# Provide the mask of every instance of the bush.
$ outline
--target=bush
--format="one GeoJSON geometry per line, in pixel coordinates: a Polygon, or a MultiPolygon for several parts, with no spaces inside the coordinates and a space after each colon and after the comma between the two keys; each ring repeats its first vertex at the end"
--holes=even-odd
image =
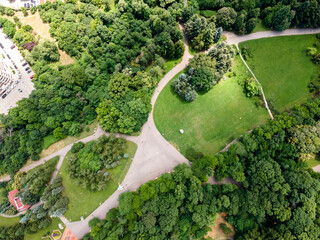
{"type": "Polygon", "coordinates": [[[30,10],[31,14],[35,14],[37,11],[37,7],[31,7],[30,10]]]}
{"type": "Polygon", "coordinates": [[[256,81],[254,80],[256,79],[250,78],[246,80],[245,84],[245,88],[247,97],[260,96],[262,93],[261,89],[261,85],[256,81]]]}
{"type": "Polygon", "coordinates": [[[31,154],[31,159],[32,161],[36,161],[40,159],[40,156],[37,154],[31,154]]]}
{"type": "Polygon", "coordinates": [[[84,147],[84,143],[83,142],[79,142],[74,144],[73,145],[71,149],[72,154],[73,153],[77,153],[78,152],[84,147]]]}
{"type": "Polygon", "coordinates": [[[233,231],[224,223],[220,223],[220,227],[223,232],[227,235],[228,235],[233,231]]]}

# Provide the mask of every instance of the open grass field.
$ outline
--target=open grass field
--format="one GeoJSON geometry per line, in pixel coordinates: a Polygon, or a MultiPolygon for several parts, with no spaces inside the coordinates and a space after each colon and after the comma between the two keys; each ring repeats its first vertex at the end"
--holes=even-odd
{"type": "MultiPolygon", "coordinates": [[[[223,80],[206,94],[200,95],[194,102],[188,103],[181,100],[171,89],[171,82],[162,90],[156,102],[154,110],[154,119],[156,126],[162,135],[185,156],[189,158],[193,156],[198,152],[209,154],[216,153],[221,150],[234,139],[245,133],[251,129],[265,122],[268,118],[268,114],[266,109],[256,107],[252,100],[248,99],[245,95],[242,87],[238,84],[238,80],[250,77],[248,74],[244,65],[237,55],[234,67],[235,76],[231,77],[227,77],[226,81],[223,80]],[[184,134],[179,133],[179,129],[184,129],[184,134]]],[[[178,73],[175,77],[179,77],[178,73]]]]}
{"type": "MultiPolygon", "coordinates": [[[[36,233],[34,234],[26,234],[24,238],[26,240],[41,240],[44,235],[48,233],[46,232],[50,232],[51,235],[53,230],[59,230],[63,235],[64,229],[60,230],[58,225],[61,224],[65,227],[65,226],[59,218],[52,218],[52,224],[48,227],[44,229],[42,229],[36,233]]],[[[45,238],[47,239],[49,240],[49,238],[45,238]]]]}
{"type": "Polygon", "coordinates": [[[9,218],[5,217],[0,217],[0,226],[8,227],[17,223],[19,223],[20,219],[19,215],[18,217],[9,218]]]}
{"type": "Polygon", "coordinates": [[[90,214],[102,203],[110,196],[115,192],[118,186],[118,183],[121,183],[125,177],[128,171],[137,148],[137,144],[127,141],[127,149],[124,153],[129,153],[130,157],[127,159],[123,159],[121,165],[120,165],[113,169],[108,170],[111,178],[107,184],[106,190],[94,192],[85,189],[75,184],[74,180],[69,177],[66,171],[67,166],[68,162],[68,158],[71,154],[71,152],[68,152],[58,174],[58,176],[62,176],[63,180],[63,184],[65,188],[65,194],[69,197],[70,201],[67,212],[63,215],[69,220],[74,221],[79,221],[82,215],[85,218],[90,214]]]}
{"type": "Polygon", "coordinates": [[[272,100],[275,110],[281,112],[303,102],[311,96],[307,87],[311,78],[316,72],[317,67],[306,54],[306,49],[312,46],[316,41],[315,35],[303,35],[299,36],[287,36],[261,39],[244,42],[239,44],[240,48],[247,45],[253,55],[247,62],[262,85],[267,99],[268,101],[272,100]]]}

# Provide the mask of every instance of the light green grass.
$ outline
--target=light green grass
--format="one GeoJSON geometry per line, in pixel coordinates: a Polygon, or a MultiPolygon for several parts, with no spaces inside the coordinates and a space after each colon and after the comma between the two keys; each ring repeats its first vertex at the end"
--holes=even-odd
{"type": "Polygon", "coordinates": [[[0,217],[0,226],[8,227],[17,223],[19,223],[20,219],[20,217],[7,218],[5,217],[0,217]]]}
{"type": "Polygon", "coordinates": [[[79,140],[89,136],[93,135],[98,126],[98,120],[95,120],[93,123],[84,127],[82,132],[75,136],[69,136],[66,138],[59,141],[54,142],[55,137],[52,135],[50,135],[44,138],[44,142],[43,147],[45,144],[47,148],[42,148],[44,149],[40,154],[40,158],[42,158],[51,154],[72,143],[77,140],[79,140]],[[88,127],[89,131],[85,131],[88,127]]]}
{"type": "Polygon", "coordinates": [[[122,164],[113,169],[108,170],[110,173],[110,179],[105,190],[101,191],[92,192],[81,187],[75,184],[75,181],[69,177],[66,171],[67,166],[68,162],[68,158],[71,154],[71,152],[68,152],[59,172],[58,176],[62,176],[63,180],[63,184],[65,188],[65,194],[69,197],[70,201],[67,212],[63,215],[69,220],[74,221],[79,221],[82,215],[85,218],[90,214],[102,203],[116,191],[118,184],[122,182],[126,175],[127,171],[128,171],[137,148],[137,146],[134,142],[127,141],[127,149],[123,152],[129,153],[130,157],[122,160],[122,164]]]}
{"type": "Polygon", "coordinates": [[[265,122],[268,118],[268,114],[266,109],[256,107],[252,100],[248,99],[243,92],[243,88],[236,82],[240,79],[244,80],[249,77],[244,65],[237,56],[234,68],[236,76],[229,78],[225,81],[223,80],[206,94],[200,95],[194,102],[188,103],[183,101],[175,94],[171,90],[171,81],[161,92],[156,102],[154,110],[154,120],[157,127],[161,134],[188,158],[191,158],[199,152],[210,154],[216,153],[222,149],[234,139],[245,133],[249,130],[265,122]],[[179,129],[184,129],[184,134],[179,133],[179,129]]]}
{"type": "Polygon", "coordinates": [[[258,19],[258,22],[255,28],[252,32],[253,33],[258,32],[271,30],[269,29],[265,26],[263,24],[261,19],[258,19]]]}
{"type": "Polygon", "coordinates": [[[307,87],[312,75],[316,73],[317,66],[313,64],[309,56],[306,56],[306,49],[312,46],[316,41],[315,35],[304,35],[302,36],[289,36],[268,38],[249,41],[240,43],[240,48],[247,45],[253,54],[253,57],[247,61],[249,65],[262,85],[267,99],[272,101],[276,110],[281,112],[305,101],[311,96],[307,87]]]}
{"type": "Polygon", "coordinates": [[[166,60],[165,65],[165,74],[167,73],[178,64],[181,62],[182,58],[182,57],[178,59],[168,60],[166,60]]]}
{"type": "Polygon", "coordinates": [[[317,154],[315,157],[306,161],[307,165],[311,168],[316,167],[314,166],[320,165],[320,156],[317,154]]]}
{"type": "Polygon", "coordinates": [[[107,1],[109,5],[111,11],[114,11],[115,9],[115,0],[109,0],[107,1]]]}
{"type": "Polygon", "coordinates": [[[46,149],[51,145],[56,142],[59,141],[54,135],[49,135],[45,137],[44,136],[42,148],[45,149],[46,149]]]}
{"type": "MultiPolygon", "coordinates": [[[[34,234],[26,234],[24,238],[26,240],[41,240],[44,235],[48,233],[46,232],[50,232],[51,235],[53,230],[59,230],[63,235],[64,229],[60,230],[58,225],[59,223],[63,225],[65,228],[65,226],[59,218],[52,218],[52,222],[51,225],[44,229],[42,229],[36,233],[34,234]]],[[[47,239],[49,240],[49,238],[45,238],[47,239]]]]}
{"type": "Polygon", "coordinates": [[[215,15],[216,15],[217,12],[212,10],[200,10],[200,15],[201,15],[206,18],[210,18],[215,15]]]}

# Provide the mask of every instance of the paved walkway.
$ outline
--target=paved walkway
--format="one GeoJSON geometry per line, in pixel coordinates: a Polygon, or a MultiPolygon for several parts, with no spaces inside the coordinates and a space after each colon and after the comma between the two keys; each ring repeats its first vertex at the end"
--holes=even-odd
{"type": "MultiPolygon", "coordinates": [[[[158,85],[151,100],[152,106],[152,110],[147,121],[144,125],[141,134],[138,138],[138,149],[128,172],[122,184],[124,187],[124,191],[134,191],[142,184],[157,177],[163,173],[170,171],[179,163],[186,163],[189,161],[183,156],[171,145],[163,138],[156,128],[153,119],[153,108],[157,98],[162,90],[166,85],[174,76],[185,68],[192,57],[189,53],[187,40],[184,37],[185,51],[181,62],[165,75],[158,85]]],[[[89,232],[88,222],[93,218],[96,217],[103,219],[108,211],[118,205],[118,197],[121,192],[117,191],[110,197],[89,216],[85,220],[76,222],[70,222],[63,217],[61,219],[72,231],[79,238],[83,237],[85,233],[89,232]]],[[[239,36],[227,32],[228,40],[229,44],[237,44],[240,42],[260,38],[287,35],[308,34],[312,32],[320,32],[320,28],[316,30],[302,29],[304,30],[288,30],[281,33],[272,31],[253,34],[246,36],[239,36]]],[[[183,30],[183,25],[179,27],[183,30]]]]}
{"type": "MultiPolygon", "coordinates": [[[[138,148],[128,172],[122,184],[124,187],[124,191],[134,191],[142,184],[157,177],[163,173],[171,171],[176,165],[189,162],[188,160],[176,150],[173,146],[168,143],[158,131],[155,126],[153,118],[153,108],[157,98],[164,87],[173,77],[187,66],[189,60],[192,56],[188,50],[188,44],[185,37],[184,41],[185,47],[185,52],[181,62],[165,75],[158,85],[151,100],[152,106],[152,110],[146,123],[145,123],[139,136],[135,137],[123,135],[117,135],[134,142],[138,144],[138,148]]],[[[116,191],[89,216],[84,221],[70,222],[63,216],[60,218],[71,230],[78,238],[82,238],[89,230],[88,222],[95,217],[103,219],[108,211],[118,205],[118,197],[121,192],[116,191]]],[[[234,44],[244,41],[261,38],[288,35],[295,35],[315,33],[320,33],[320,28],[313,30],[307,29],[299,30],[295,29],[282,32],[275,32],[273,31],[257,33],[244,36],[240,36],[230,33],[224,33],[228,38],[227,43],[234,44]]],[[[48,156],[21,169],[20,171],[28,171],[33,168],[56,156],[61,156],[53,177],[56,176],[66,154],[72,148],[71,144],[48,156]]],[[[79,140],[85,143],[96,139],[105,133],[100,126],[94,134],[86,138],[79,140]]],[[[320,171],[320,167],[315,171],[320,171]]],[[[5,180],[5,177],[0,180],[5,180]]]]}

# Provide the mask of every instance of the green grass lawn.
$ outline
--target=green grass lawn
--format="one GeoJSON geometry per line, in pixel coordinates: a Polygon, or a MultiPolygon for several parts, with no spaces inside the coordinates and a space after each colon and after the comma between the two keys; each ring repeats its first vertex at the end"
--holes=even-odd
{"type": "Polygon", "coordinates": [[[271,30],[269,29],[265,26],[263,24],[261,19],[258,19],[258,22],[255,28],[252,32],[253,33],[258,32],[271,30]]]}
{"type": "Polygon", "coordinates": [[[45,149],[46,149],[51,145],[56,142],[59,141],[54,135],[49,135],[45,137],[44,136],[42,148],[45,149]]]}
{"type": "Polygon", "coordinates": [[[42,158],[53,153],[77,140],[82,139],[91,135],[95,133],[93,132],[97,129],[98,125],[98,120],[95,120],[92,124],[84,126],[83,131],[77,135],[75,136],[68,136],[64,139],[60,140],[56,139],[53,135],[49,135],[44,138],[43,146],[43,150],[40,154],[41,159],[42,158]]]}
{"type": "Polygon", "coordinates": [[[4,217],[0,217],[0,226],[8,227],[17,223],[19,223],[20,219],[19,215],[18,217],[8,218],[4,217]]]}
{"type": "Polygon", "coordinates": [[[165,73],[164,75],[167,73],[174,67],[181,62],[182,58],[182,57],[178,59],[168,60],[166,60],[165,65],[165,73]]]}
{"type": "Polygon", "coordinates": [[[70,201],[67,212],[63,215],[69,220],[74,221],[79,221],[81,216],[85,218],[90,214],[102,203],[110,196],[116,191],[119,182],[121,183],[125,177],[127,172],[128,171],[137,148],[137,146],[135,143],[128,141],[127,146],[125,153],[129,153],[130,157],[122,160],[122,164],[113,169],[108,170],[111,178],[107,184],[106,189],[102,191],[92,192],[81,187],[75,184],[74,180],[70,179],[66,171],[67,166],[68,162],[67,159],[71,154],[71,152],[68,152],[58,175],[62,176],[63,180],[63,184],[65,188],[65,194],[69,197],[70,201]]]}
{"type": "Polygon", "coordinates": [[[308,92],[308,84],[311,78],[316,72],[317,67],[306,54],[306,49],[312,46],[316,41],[315,35],[305,35],[301,36],[289,36],[268,38],[249,41],[240,43],[240,48],[247,45],[254,56],[247,61],[250,66],[263,87],[267,100],[272,100],[275,110],[281,112],[290,108],[295,105],[303,102],[312,95],[308,92]]]}
{"type": "Polygon", "coordinates": [[[306,163],[307,163],[310,168],[311,166],[311,168],[316,166],[319,165],[320,165],[320,156],[317,154],[314,158],[307,160],[306,159],[306,163]]]}
{"type": "MultiPolygon", "coordinates": [[[[46,228],[41,230],[34,234],[25,234],[24,240],[41,240],[44,235],[48,233],[46,232],[50,232],[51,235],[53,230],[59,230],[63,235],[64,229],[60,230],[58,226],[59,223],[63,225],[65,228],[65,226],[59,218],[52,218],[52,224],[46,228]]],[[[45,238],[47,239],[49,240],[49,238],[45,238]]]]}
{"type": "Polygon", "coordinates": [[[256,107],[252,100],[248,99],[243,92],[243,88],[238,84],[238,80],[242,80],[249,77],[245,67],[237,55],[234,68],[236,76],[228,77],[226,81],[223,80],[207,93],[203,95],[199,95],[195,101],[191,103],[184,102],[175,94],[171,91],[171,82],[162,90],[156,102],[154,110],[154,120],[157,127],[161,134],[184,155],[188,158],[194,156],[196,152],[208,153],[216,153],[225,147],[225,145],[249,130],[265,122],[269,117],[266,109],[256,107]],[[179,129],[184,129],[184,134],[179,133],[179,129]]]}

